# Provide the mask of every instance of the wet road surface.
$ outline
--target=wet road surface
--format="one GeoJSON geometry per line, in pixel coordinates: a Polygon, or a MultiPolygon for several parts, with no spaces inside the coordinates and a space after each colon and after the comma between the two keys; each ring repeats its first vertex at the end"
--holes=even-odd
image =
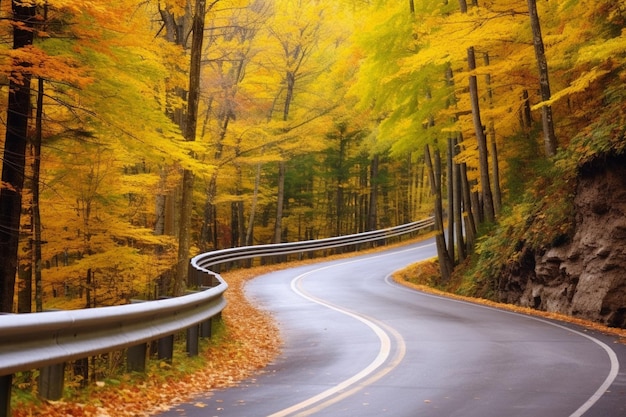
{"type": "Polygon", "coordinates": [[[391,282],[389,275],[404,266],[436,255],[435,243],[427,241],[378,253],[289,269],[257,277],[246,286],[247,295],[259,306],[270,311],[278,322],[284,344],[281,355],[261,373],[233,388],[214,391],[159,415],[163,417],[302,417],[306,416],[345,417],[518,417],[609,417],[626,415],[626,373],[618,366],[626,360],[626,347],[611,338],[573,326],[417,292],[391,282]]]}

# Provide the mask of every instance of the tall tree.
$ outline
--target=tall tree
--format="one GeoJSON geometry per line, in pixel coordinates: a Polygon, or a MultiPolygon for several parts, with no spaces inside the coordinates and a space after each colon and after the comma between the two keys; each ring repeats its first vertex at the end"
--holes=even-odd
{"type": "MultiPolygon", "coordinates": [[[[15,57],[9,81],[9,95],[6,121],[7,125],[3,158],[2,177],[2,187],[0,191],[0,312],[11,312],[13,308],[14,287],[17,268],[17,256],[19,241],[19,231],[24,181],[25,157],[29,120],[31,109],[31,80],[32,76],[28,68],[30,64],[15,57]]],[[[34,32],[33,28],[36,22],[36,8],[34,2],[12,0],[13,39],[13,49],[17,51],[32,45],[34,38],[34,32]]]]}
{"type": "MultiPolygon", "coordinates": [[[[539,83],[542,102],[548,102],[551,98],[551,93],[549,77],[549,72],[542,35],[540,22],[538,14],[536,0],[528,0],[528,6],[534,47],[539,75],[539,83]]],[[[554,124],[551,105],[545,104],[541,106],[542,116],[542,122],[544,138],[545,155],[549,157],[555,156],[558,144],[554,128],[554,124]]]]}
{"type": "Polygon", "coordinates": [[[435,225],[437,249],[440,271],[443,282],[448,282],[451,276],[453,268],[453,262],[447,248],[443,217],[441,174],[441,161],[438,148],[434,152],[434,162],[431,156],[429,145],[426,145],[424,154],[430,182],[431,193],[433,194],[434,200],[435,225]]]}
{"type": "MultiPolygon", "coordinates": [[[[477,79],[476,75],[471,73],[469,77],[469,90],[475,134],[478,142],[480,174],[480,186],[485,217],[486,221],[491,222],[495,221],[495,213],[491,185],[488,154],[487,140],[483,124],[481,118],[478,90],[477,79]]],[[[474,48],[472,45],[467,51],[469,71],[472,72],[476,70],[476,64],[474,48]]]]}

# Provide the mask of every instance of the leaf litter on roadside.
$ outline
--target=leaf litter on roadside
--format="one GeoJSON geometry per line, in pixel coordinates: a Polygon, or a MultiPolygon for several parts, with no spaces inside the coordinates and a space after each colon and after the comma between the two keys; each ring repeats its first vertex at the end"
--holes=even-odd
{"type": "MultiPolygon", "coordinates": [[[[45,416],[50,417],[133,417],[148,416],[171,408],[176,404],[191,399],[212,389],[231,386],[248,377],[272,361],[278,355],[280,343],[279,332],[270,315],[257,309],[246,300],[243,291],[243,287],[246,281],[259,274],[258,270],[249,269],[233,271],[223,274],[229,285],[229,289],[225,292],[228,304],[222,314],[225,330],[220,342],[211,346],[202,354],[205,362],[201,370],[189,374],[176,371],[176,356],[170,370],[166,370],[172,374],[163,381],[163,376],[149,373],[142,382],[122,381],[119,385],[111,386],[101,381],[90,390],[89,397],[74,400],[33,402],[13,406],[13,417],[45,416]]],[[[195,407],[206,407],[205,403],[195,402],[195,407]]]]}

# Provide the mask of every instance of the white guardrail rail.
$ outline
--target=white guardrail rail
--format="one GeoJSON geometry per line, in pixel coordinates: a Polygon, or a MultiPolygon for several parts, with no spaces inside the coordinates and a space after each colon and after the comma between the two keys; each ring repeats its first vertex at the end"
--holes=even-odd
{"type": "Polygon", "coordinates": [[[218,273],[211,271],[210,267],[239,260],[327,250],[354,245],[354,250],[392,238],[415,234],[434,225],[434,219],[430,218],[386,229],[318,240],[231,248],[204,253],[192,258],[188,284],[200,290],[178,297],[116,306],[88,309],[19,314],[0,314],[0,417],[9,417],[12,376],[18,372],[40,369],[39,393],[47,398],[57,399],[62,393],[63,366],[67,362],[127,348],[127,368],[132,371],[143,371],[145,366],[147,343],[159,340],[159,357],[172,360],[167,351],[172,349],[173,335],[187,330],[187,350],[189,354],[197,354],[197,337],[210,336],[210,324],[212,319],[219,316],[226,305],[224,294],[228,286],[218,273]],[[62,388],[54,388],[55,378],[62,388]]]}

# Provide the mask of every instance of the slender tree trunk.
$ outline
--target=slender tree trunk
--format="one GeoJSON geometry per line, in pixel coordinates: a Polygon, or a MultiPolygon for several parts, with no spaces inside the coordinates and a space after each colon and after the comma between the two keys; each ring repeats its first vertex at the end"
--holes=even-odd
{"type": "MultiPolygon", "coordinates": [[[[497,216],[501,212],[502,196],[500,184],[500,177],[498,155],[498,150],[496,138],[495,125],[493,117],[489,117],[488,128],[490,149],[493,186],[493,197],[494,211],[497,216]]],[[[488,101],[490,109],[493,108],[493,91],[491,85],[491,76],[488,72],[485,77],[488,93],[488,101]]],[[[484,64],[487,68],[490,64],[490,60],[488,52],[483,54],[484,64]]]]}
{"type": "Polygon", "coordinates": [[[190,67],[189,80],[189,89],[187,106],[186,127],[184,136],[187,141],[194,141],[196,137],[198,112],[200,91],[201,60],[202,56],[202,48],[204,36],[205,17],[206,11],[206,0],[196,0],[192,24],[192,37],[190,67]]]}
{"type": "Polygon", "coordinates": [[[454,193],[453,162],[454,145],[453,142],[452,137],[448,137],[447,146],[447,165],[446,169],[447,183],[448,213],[447,217],[448,221],[448,250],[449,256],[453,265],[455,264],[456,257],[455,248],[455,223],[454,200],[454,193]]]}
{"type": "MultiPolygon", "coordinates": [[[[179,96],[187,101],[186,113],[178,115],[176,112],[170,115],[173,121],[177,123],[187,141],[196,141],[199,98],[202,45],[204,37],[204,22],[206,11],[206,0],[197,0],[193,12],[191,8],[191,2],[187,2],[184,15],[180,17],[174,16],[169,9],[159,10],[167,30],[166,39],[185,48],[187,28],[191,25],[190,32],[192,36],[188,93],[179,92],[179,96]]],[[[191,170],[184,168],[182,175],[182,196],[179,227],[178,232],[178,254],[175,279],[171,289],[174,296],[180,295],[184,292],[188,277],[188,268],[191,243],[191,218],[193,211],[193,192],[194,174],[191,170]]]]}
{"type": "Polygon", "coordinates": [[[214,203],[213,205],[217,191],[217,171],[214,171],[211,175],[206,190],[206,197],[204,207],[204,218],[201,231],[201,242],[205,248],[211,247],[214,249],[219,249],[216,222],[216,208],[214,203]]]}
{"type": "Polygon", "coordinates": [[[498,148],[496,140],[495,129],[493,125],[493,121],[491,120],[489,130],[490,142],[490,152],[492,159],[492,174],[494,187],[493,201],[495,214],[497,215],[501,212],[502,204],[502,193],[500,185],[500,175],[498,159],[498,148]]]}
{"type": "MultiPolygon", "coordinates": [[[[470,75],[469,80],[469,89],[472,108],[472,113],[475,131],[478,143],[481,193],[483,202],[485,218],[487,222],[495,222],[495,214],[492,195],[488,157],[487,141],[483,125],[481,119],[477,81],[476,75],[470,75]]],[[[476,63],[475,59],[474,48],[470,47],[467,51],[469,68],[470,72],[476,70],[476,63]]]]}
{"type": "MultiPolygon", "coordinates": [[[[540,23],[537,10],[536,0],[528,0],[528,5],[535,52],[539,74],[540,88],[542,101],[548,101],[551,97],[548,66],[546,58],[540,23]]],[[[544,139],[545,152],[546,156],[550,157],[555,156],[558,144],[554,129],[552,109],[548,104],[542,107],[542,120],[544,139]]]]}
{"type": "Polygon", "coordinates": [[[41,263],[42,263],[42,229],[40,209],[40,187],[41,155],[43,120],[44,79],[38,79],[38,91],[36,121],[36,134],[33,143],[33,150],[32,207],[33,243],[33,264],[35,287],[35,303],[37,312],[43,311],[43,289],[41,263]]]}
{"type": "Polygon", "coordinates": [[[463,13],[467,13],[468,9],[467,3],[466,0],[459,0],[460,12],[463,13]]]}
{"type": "MultiPolygon", "coordinates": [[[[453,213],[455,229],[455,240],[459,263],[463,262],[467,253],[464,239],[462,209],[462,193],[461,170],[460,165],[454,162],[452,171],[453,183],[453,213]]],[[[452,138],[453,157],[458,154],[458,146],[456,138],[452,138]]]]}
{"type": "Polygon", "coordinates": [[[445,238],[445,234],[443,222],[443,212],[441,190],[441,182],[440,169],[441,165],[438,150],[435,151],[435,160],[434,165],[431,158],[429,146],[425,145],[425,160],[430,180],[431,192],[435,198],[435,219],[436,241],[440,270],[443,282],[448,282],[452,273],[453,265],[448,252],[445,238]]]}
{"type": "Polygon", "coordinates": [[[465,163],[462,163],[460,167],[462,190],[462,195],[464,211],[463,215],[465,223],[465,233],[467,249],[468,254],[472,251],[474,245],[477,232],[477,223],[473,208],[473,205],[471,187],[467,175],[467,168],[465,163]]]}
{"type": "Polygon", "coordinates": [[[243,246],[245,243],[245,231],[244,208],[244,203],[242,199],[242,173],[241,166],[237,164],[237,186],[235,192],[239,199],[239,200],[235,202],[235,215],[237,219],[237,237],[236,246],[243,246]]]}
{"type": "MultiPolygon", "coordinates": [[[[1,180],[5,184],[0,190],[0,312],[11,312],[13,308],[13,302],[19,240],[19,230],[24,180],[25,158],[29,116],[31,108],[30,97],[30,88],[31,76],[25,64],[20,67],[13,68],[9,84],[8,108],[6,122],[6,132],[1,180]]],[[[34,23],[36,12],[36,8],[30,4],[14,0],[12,4],[13,20],[22,24],[13,26],[13,49],[20,49],[33,44],[34,33],[31,29],[34,23]]]]}
{"type": "Polygon", "coordinates": [[[367,217],[367,222],[366,231],[371,231],[376,229],[378,225],[378,217],[377,213],[379,189],[378,186],[379,155],[374,155],[371,161],[370,170],[370,192],[369,207],[367,217]]]}
{"type": "Polygon", "coordinates": [[[253,194],[249,217],[248,224],[244,246],[247,246],[252,244],[253,229],[255,218],[258,200],[258,194],[260,183],[261,168],[261,164],[257,164],[255,178],[253,194]]]}
{"type": "MultiPolygon", "coordinates": [[[[277,200],[277,206],[274,233],[274,242],[279,244],[282,240],[282,220],[284,209],[285,175],[286,177],[286,165],[284,161],[280,161],[279,166],[278,191],[277,200]]],[[[295,84],[295,74],[288,71],[285,80],[287,85],[286,96],[283,111],[282,120],[287,121],[289,116],[290,106],[293,99],[295,84]]]]}
{"type": "Polygon", "coordinates": [[[185,169],[183,173],[181,216],[179,234],[179,242],[177,262],[177,276],[172,291],[174,296],[179,296],[183,294],[187,283],[191,241],[191,222],[193,201],[192,198],[193,191],[194,175],[191,170],[185,169]]]}
{"type": "Polygon", "coordinates": [[[523,91],[522,100],[523,100],[522,107],[520,110],[520,125],[523,131],[527,133],[532,126],[533,121],[532,116],[530,103],[528,90],[524,89],[523,91]]]}
{"type": "Polygon", "coordinates": [[[284,198],[285,186],[286,164],[284,161],[279,162],[279,167],[277,202],[277,206],[275,223],[274,230],[274,243],[282,243],[282,222],[283,212],[284,198]]]}

